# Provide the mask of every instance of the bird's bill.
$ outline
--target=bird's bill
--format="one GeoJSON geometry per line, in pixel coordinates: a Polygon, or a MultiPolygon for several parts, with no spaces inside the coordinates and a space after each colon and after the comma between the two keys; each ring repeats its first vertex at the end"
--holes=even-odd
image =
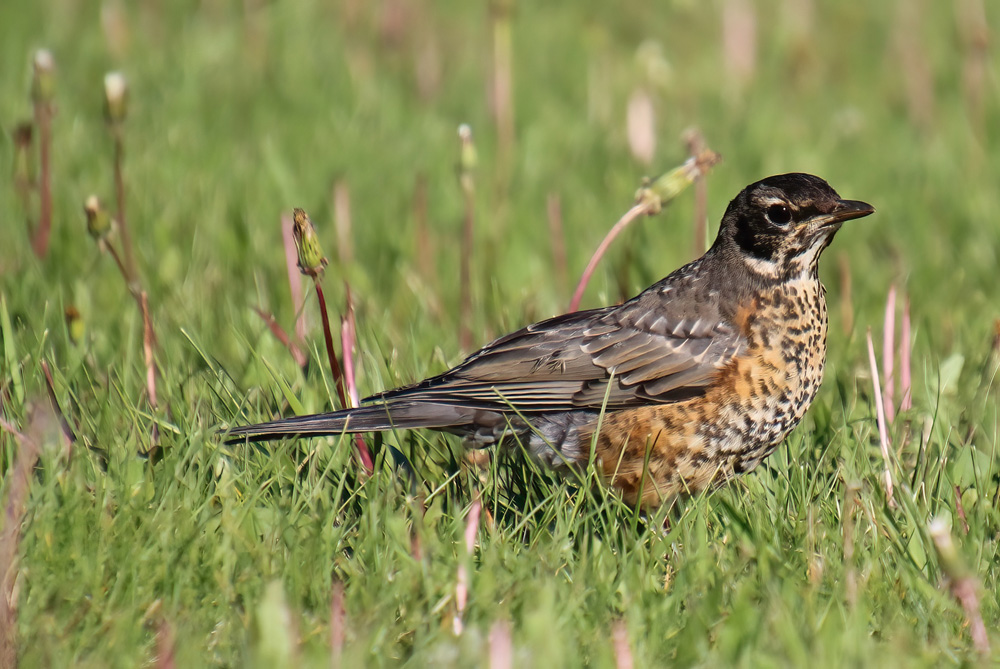
{"type": "Polygon", "coordinates": [[[862,201],[850,200],[839,200],[832,212],[815,218],[811,221],[812,225],[822,228],[837,226],[848,220],[864,217],[872,214],[876,211],[871,205],[862,201]]]}
{"type": "Polygon", "coordinates": [[[862,201],[850,200],[840,200],[837,207],[831,215],[831,220],[839,222],[864,217],[872,214],[876,211],[873,206],[862,201]]]}

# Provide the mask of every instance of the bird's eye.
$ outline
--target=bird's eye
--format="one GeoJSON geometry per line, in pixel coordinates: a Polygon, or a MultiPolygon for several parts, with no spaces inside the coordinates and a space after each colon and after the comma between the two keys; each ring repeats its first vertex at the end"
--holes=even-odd
{"type": "Polygon", "coordinates": [[[791,222],[792,216],[788,207],[780,204],[776,204],[768,207],[766,213],[769,220],[776,225],[786,225],[791,222]]]}

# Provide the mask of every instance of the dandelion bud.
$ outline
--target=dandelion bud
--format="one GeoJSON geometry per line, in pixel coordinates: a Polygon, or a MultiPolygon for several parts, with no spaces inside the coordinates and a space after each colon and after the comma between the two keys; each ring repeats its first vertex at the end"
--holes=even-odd
{"type": "Polygon", "coordinates": [[[323,255],[322,248],[312,222],[304,210],[297,208],[293,210],[293,236],[298,256],[298,265],[303,274],[311,276],[319,276],[328,263],[327,259],[323,255]]]}
{"type": "Polygon", "coordinates": [[[476,149],[473,141],[471,127],[467,124],[461,124],[458,129],[458,134],[461,144],[458,169],[459,169],[459,180],[464,190],[471,191],[473,187],[473,178],[472,174],[476,167],[478,161],[476,149]]]}
{"type": "Polygon", "coordinates": [[[41,49],[35,52],[34,63],[34,73],[32,85],[32,98],[36,103],[47,104],[52,101],[55,89],[54,72],[55,68],[54,59],[50,51],[41,49]]]}
{"type": "Polygon", "coordinates": [[[96,240],[100,241],[105,240],[111,231],[111,220],[110,216],[102,206],[96,195],[91,195],[85,202],[84,209],[87,219],[87,225],[88,233],[96,240]]]}
{"type": "Polygon", "coordinates": [[[107,120],[114,125],[120,123],[125,119],[127,106],[128,89],[126,80],[123,74],[119,72],[110,72],[104,76],[105,102],[105,112],[107,120]]]}
{"type": "Polygon", "coordinates": [[[648,203],[649,213],[656,214],[694,182],[698,178],[705,175],[711,168],[721,160],[721,156],[707,149],[699,155],[690,159],[680,166],[661,176],[654,181],[646,181],[636,194],[636,203],[648,203]]]}

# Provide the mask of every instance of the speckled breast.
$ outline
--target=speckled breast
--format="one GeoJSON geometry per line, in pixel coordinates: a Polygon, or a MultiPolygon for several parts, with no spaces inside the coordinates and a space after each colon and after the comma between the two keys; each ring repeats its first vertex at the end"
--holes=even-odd
{"type": "Polygon", "coordinates": [[[721,453],[728,456],[731,471],[723,471],[730,476],[752,470],[776,448],[801,419],[811,404],[821,384],[825,365],[827,326],[827,313],[824,287],[815,277],[783,283],[772,292],[759,295],[744,313],[742,326],[749,342],[748,350],[724,372],[733,377],[730,383],[722,382],[717,399],[720,414],[726,418],[716,424],[726,426],[722,434],[712,434],[721,453]]]}

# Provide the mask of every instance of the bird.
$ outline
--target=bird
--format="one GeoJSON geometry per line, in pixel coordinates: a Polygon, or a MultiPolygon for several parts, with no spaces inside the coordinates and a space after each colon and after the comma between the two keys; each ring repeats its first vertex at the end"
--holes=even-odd
{"type": "Polygon", "coordinates": [[[825,291],[818,274],[818,260],[844,222],[875,213],[866,202],[842,199],[826,181],[810,174],[791,173],[767,177],[744,188],[727,206],[715,241],[707,252],[621,304],[557,315],[492,341],[449,371],[413,384],[375,394],[355,408],[231,428],[226,439],[231,442],[423,428],[459,435],[467,448],[520,446],[543,465],[563,474],[593,464],[603,481],[631,506],[648,509],[713,488],[756,468],[800,422],[816,395],[824,374],[828,320],[825,291]]]}

